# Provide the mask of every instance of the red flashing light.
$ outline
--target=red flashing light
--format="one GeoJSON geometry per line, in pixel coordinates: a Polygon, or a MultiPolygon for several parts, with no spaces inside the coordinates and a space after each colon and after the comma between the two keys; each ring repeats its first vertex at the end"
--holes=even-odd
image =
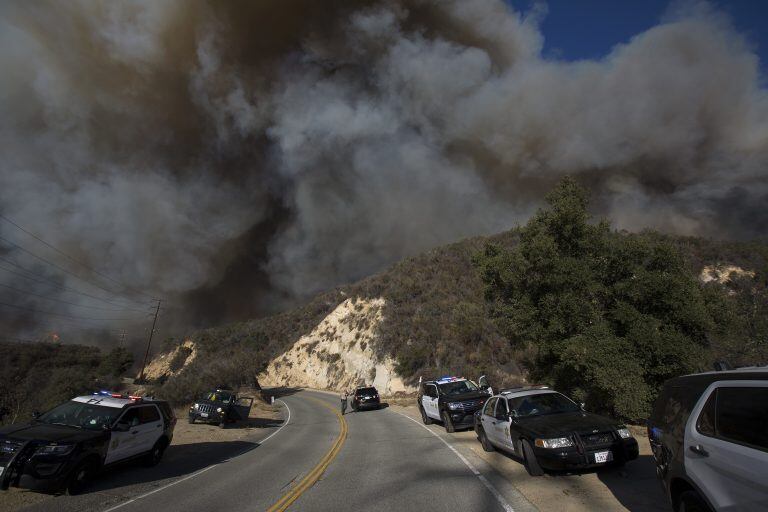
{"type": "Polygon", "coordinates": [[[123,395],[116,393],[112,393],[111,396],[113,398],[124,398],[123,395]]]}
{"type": "Polygon", "coordinates": [[[132,400],[137,401],[142,400],[142,397],[140,396],[129,396],[128,398],[132,400]]]}

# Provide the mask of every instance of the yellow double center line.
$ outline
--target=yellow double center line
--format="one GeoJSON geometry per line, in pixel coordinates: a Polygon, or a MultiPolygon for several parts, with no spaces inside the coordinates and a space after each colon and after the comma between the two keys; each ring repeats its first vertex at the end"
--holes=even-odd
{"type": "Polygon", "coordinates": [[[316,398],[307,397],[321,404],[334,412],[340,424],[340,432],[332,447],[315,467],[296,485],[284,495],[273,505],[269,508],[267,512],[283,512],[307,490],[316,483],[330,464],[335,458],[340,450],[346,438],[348,429],[346,421],[339,411],[326,402],[316,398]]]}

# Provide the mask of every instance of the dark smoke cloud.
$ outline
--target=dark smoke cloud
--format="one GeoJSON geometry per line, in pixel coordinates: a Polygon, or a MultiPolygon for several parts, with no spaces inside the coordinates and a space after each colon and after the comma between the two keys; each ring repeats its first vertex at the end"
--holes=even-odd
{"type": "MultiPolygon", "coordinates": [[[[69,253],[133,287],[171,298],[198,321],[229,319],[275,310],[314,292],[363,276],[407,255],[466,236],[499,231],[526,220],[552,184],[568,173],[590,185],[598,212],[625,229],[652,227],[671,232],[729,238],[765,237],[768,151],[768,96],[760,84],[758,59],[725,18],[701,3],[673,9],[659,25],[615,48],[602,60],[569,63],[542,58],[541,7],[519,14],[499,0],[338,1],[170,2],[5,2],[0,8],[0,152],[0,210],[69,253]]],[[[26,242],[10,226],[0,224],[0,234],[26,242]]],[[[0,271],[0,283],[17,280],[0,271]]]]}

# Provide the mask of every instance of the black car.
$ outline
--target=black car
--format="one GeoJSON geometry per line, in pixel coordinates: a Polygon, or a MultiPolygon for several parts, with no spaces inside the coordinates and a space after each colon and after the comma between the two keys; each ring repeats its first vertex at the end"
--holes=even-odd
{"type": "Polygon", "coordinates": [[[716,510],[752,511],[765,510],[768,501],[768,370],[765,366],[682,376],[667,381],[654,405],[647,427],[658,476],[674,510],[705,512],[716,510]]]}
{"type": "Polygon", "coordinates": [[[54,492],[65,490],[72,494],[80,493],[94,475],[103,468],[130,460],[141,459],[148,467],[157,464],[172,439],[176,418],[167,402],[102,392],[93,395],[77,397],[35,418],[28,424],[16,424],[0,428],[0,489],[5,490],[11,485],[36,490],[54,492]]]}
{"type": "Polygon", "coordinates": [[[610,464],[619,465],[638,457],[638,443],[624,425],[610,418],[586,412],[583,407],[562,394],[544,387],[524,387],[504,391],[490,398],[482,409],[476,412],[474,418],[476,433],[485,451],[503,450],[522,459],[530,475],[541,476],[544,469],[557,470],[568,470],[592,468],[610,464]]]}
{"type": "Polygon", "coordinates": [[[434,381],[426,381],[421,383],[418,404],[423,423],[427,425],[436,420],[442,422],[447,432],[452,433],[457,428],[473,428],[473,414],[481,408],[490,395],[487,390],[481,388],[468,379],[453,377],[444,377],[434,381]]]}
{"type": "Polygon", "coordinates": [[[190,424],[200,421],[206,423],[214,423],[223,428],[229,423],[248,419],[254,398],[246,397],[238,397],[232,389],[218,388],[203,395],[190,406],[188,420],[190,424]]]}
{"type": "Polygon", "coordinates": [[[372,408],[375,409],[379,409],[381,405],[380,402],[380,398],[377,389],[374,387],[361,387],[356,389],[352,397],[351,407],[355,411],[372,408]]]}

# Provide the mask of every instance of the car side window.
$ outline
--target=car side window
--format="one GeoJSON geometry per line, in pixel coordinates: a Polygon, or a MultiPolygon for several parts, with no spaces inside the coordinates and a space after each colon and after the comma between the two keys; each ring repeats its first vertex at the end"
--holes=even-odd
{"type": "Polygon", "coordinates": [[[718,389],[716,388],[710,395],[699,416],[696,423],[696,428],[698,432],[706,436],[715,437],[716,433],[715,427],[716,411],[717,397],[718,389]]]}
{"type": "Polygon", "coordinates": [[[119,423],[126,423],[131,427],[135,427],[141,423],[139,408],[134,407],[127,410],[119,421],[119,423]]]}
{"type": "Polygon", "coordinates": [[[508,415],[508,412],[506,400],[502,398],[498,400],[496,411],[496,415],[495,415],[497,419],[507,419],[508,415]]]}
{"type": "Polygon", "coordinates": [[[137,408],[139,412],[139,418],[142,424],[148,423],[152,423],[160,421],[160,415],[156,407],[152,406],[146,406],[137,408]]]}
{"type": "Polygon", "coordinates": [[[723,387],[718,389],[716,404],[716,412],[715,429],[718,437],[764,451],[768,451],[768,391],[767,387],[723,387]]]}
{"type": "Polygon", "coordinates": [[[430,398],[435,398],[438,396],[437,389],[435,385],[427,385],[427,396],[432,397],[430,398]]]}
{"type": "Polygon", "coordinates": [[[494,416],[494,409],[498,399],[497,397],[491,397],[486,403],[484,409],[483,414],[490,416],[494,416]]]}

